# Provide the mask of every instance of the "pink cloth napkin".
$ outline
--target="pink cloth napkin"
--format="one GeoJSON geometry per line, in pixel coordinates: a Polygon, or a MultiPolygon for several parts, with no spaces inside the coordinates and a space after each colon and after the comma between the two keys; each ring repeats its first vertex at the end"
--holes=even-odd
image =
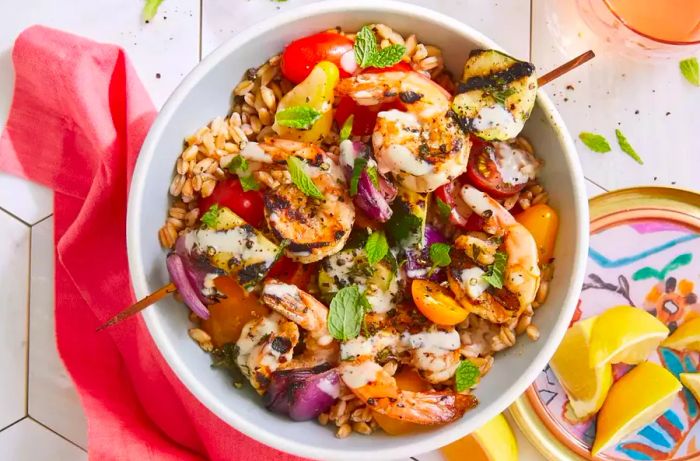
{"type": "Polygon", "coordinates": [[[55,311],[58,350],[78,389],[88,420],[89,454],[91,460],[286,460],[299,459],[259,444],[228,426],[196,400],[169,369],[147,332],[140,315],[98,334],[95,327],[134,301],[127,268],[125,224],[128,187],[140,146],[155,116],[155,109],[122,49],[36,25],[23,32],[14,44],[13,59],[16,75],[14,97],[7,125],[0,139],[0,169],[51,187],[55,192],[55,311]]]}

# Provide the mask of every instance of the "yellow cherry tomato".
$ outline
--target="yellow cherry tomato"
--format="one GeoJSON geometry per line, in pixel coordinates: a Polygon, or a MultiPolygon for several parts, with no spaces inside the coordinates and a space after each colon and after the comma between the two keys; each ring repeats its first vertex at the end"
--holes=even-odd
{"type": "Polygon", "coordinates": [[[414,302],[423,315],[433,322],[440,325],[455,325],[465,320],[468,314],[452,296],[449,291],[438,284],[427,280],[416,279],[412,283],[411,291],[414,302]]]}
{"type": "Polygon", "coordinates": [[[537,245],[539,259],[541,263],[547,263],[552,258],[558,230],[559,220],[556,211],[546,204],[538,204],[531,207],[515,216],[516,220],[530,231],[537,245]]]}
{"type": "Polygon", "coordinates": [[[330,132],[333,121],[333,110],[334,90],[339,78],[339,71],[336,65],[328,61],[323,61],[316,64],[308,76],[285,95],[278,103],[277,112],[296,106],[308,106],[321,113],[320,118],[307,129],[299,129],[282,126],[275,122],[273,129],[282,138],[312,143],[320,140],[330,132]]]}

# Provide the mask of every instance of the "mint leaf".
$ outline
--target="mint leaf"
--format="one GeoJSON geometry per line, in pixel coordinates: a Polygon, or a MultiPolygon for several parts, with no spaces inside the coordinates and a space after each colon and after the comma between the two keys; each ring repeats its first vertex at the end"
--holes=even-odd
{"type": "Polygon", "coordinates": [[[290,155],[287,159],[287,164],[291,177],[293,183],[306,195],[318,199],[324,199],[324,196],[304,170],[304,162],[298,158],[290,155]]]}
{"type": "Polygon", "coordinates": [[[278,125],[286,127],[304,130],[309,129],[322,115],[319,111],[307,105],[301,105],[299,106],[293,106],[276,112],[275,119],[278,125]]]}
{"type": "Polygon", "coordinates": [[[508,256],[505,252],[497,251],[494,256],[494,263],[489,266],[486,273],[481,276],[485,281],[495,288],[499,289],[503,288],[503,284],[505,275],[505,270],[508,258],[508,256]]]}
{"type": "Polygon", "coordinates": [[[365,245],[365,250],[367,254],[369,266],[374,266],[386,256],[389,251],[389,247],[385,235],[383,231],[374,231],[369,237],[365,245]]]}
{"type": "Polygon", "coordinates": [[[500,104],[504,105],[507,98],[516,93],[516,90],[513,88],[508,87],[508,88],[497,90],[495,89],[490,92],[490,94],[495,101],[500,104]]]}
{"type": "Polygon", "coordinates": [[[358,32],[355,37],[354,47],[355,57],[356,61],[361,68],[368,67],[372,57],[377,51],[378,47],[375,36],[372,30],[369,26],[365,25],[358,32]]]}
{"type": "Polygon", "coordinates": [[[241,184],[243,191],[259,190],[260,186],[256,179],[251,175],[246,176],[239,176],[239,180],[241,184]]]}
{"type": "Polygon", "coordinates": [[[446,219],[451,215],[451,208],[448,204],[438,197],[436,197],[436,202],[438,214],[441,218],[446,219]]]}
{"type": "Polygon", "coordinates": [[[688,82],[696,86],[700,86],[700,67],[698,61],[696,57],[692,57],[690,58],[684,59],[679,62],[679,65],[681,73],[688,82]]]}
{"type": "Polygon", "coordinates": [[[366,168],[366,172],[370,180],[377,190],[379,190],[380,186],[379,185],[379,180],[378,171],[376,166],[371,166],[366,168]]]}
{"type": "Polygon", "coordinates": [[[457,392],[463,392],[473,387],[477,382],[480,376],[479,368],[472,362],[468,360],[462,360],[459,364],[455,372],[455,387],[457,392]]]}
{"type": "Polygon", "coordinates": [[[384,68],[389,67],[399,62],[402,58],[406,50],[405,46],[398,44],[394,44],[380,50],[378,52],[371,56],[369,66],[377,68],[384,68]]]}
{"type": "Polygon", "coordinates": [[[242,155],[238,155],[233,158],[231,162],[228,164],[227,168],[230,172],[235,174],[239,174],[239,170],[240,171],[244,172],[248,170],[249,166],[247,160],[242,155]]]}
{"type": "Polygon", "coordinates": [[[351,114],[345,121],[342,126],[339,137],[341,142],[348,139],[350,137],[352,130],[354,118],[354,114],[351,114]]]}
{"type": "Polygon", "coordinates": [[[334,338],[342,341],[355,338],[359,335],[366,307],[368,303],[355,284],[341,289],[337,292],[331,301],[329,309],[328,320],[328,328],[329,332],[334,338]]]}
{"type": "Polygon", "coordinates": [[[611,150],[610,146],[606,138],[601,135],[595,133],[587,132],[582,132],[579,134],[579,138],[591,151],[599,153],[605,153],[611,150]]]}
{"type": "Polygon", "coordinates": [[[361,174],[364,170],[368,162],[366,158],[358,157],[354,160],[353,169],[350,182],[350,186],[349,191],[351,196],[357,195],[358,189],[358,185],[361,174]]]}
{"type": "Polygon", "coordinates": [[[433,267],[443,267],[448,266],[451,262],[450,254],[451,245],[444,243],[433,243],[429,249],[429,254],[433,267]]]}
{"type": "Polygon", "coordinates": [[[417,233],[422,224],[422,218],[411,213],[408,204],[399,198],[392,203],[392,215],[385,225],[385,229],[391,238],[393,243],[399,244],[413,234],[417,233]]]}
{"type": "Polygon", "coordinates": [[[163,0],[146,0],[142,13],[143,18],[145,21],[149,21],[154,18],[157,13],[159,7],[163,0]]]}
{"type": "Polygon", "coordinates": [[[210,228],[216,228],[220,209],[218,204],[213,204],[209,209],[200,219],[200,221],[207,225],[210,228]]]}
{"type": "Polygon", "coordinates": [[[626,138],[622,132],[618,129],[616,129],[615,132],[617,139],[619,145],[622,151],[628,155],[638,163],[643,164],[644,163],[642,159],[636,152],[632,146],[631,146],[626,138]]]}
{"type": "Polygon", "coordinates": [[[405,53],[406,49],[403,45],[395,44],[387,47],[383,49],[379,49],[376,38],[370,26],[364,25],[356,35],[354,47],[356,61],[361,68],[370,67],[382,68],[389,67],[400,61],[405,53]]]}

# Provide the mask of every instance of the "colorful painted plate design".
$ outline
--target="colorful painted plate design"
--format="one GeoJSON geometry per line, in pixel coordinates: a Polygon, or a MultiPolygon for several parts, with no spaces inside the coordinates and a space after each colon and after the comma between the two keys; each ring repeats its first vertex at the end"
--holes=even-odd
{"type": "MultiPolygon", "coordinates": [[[[596,198],[591,203],[591,237],[587,272],[579,303],[572,323],[600,313],[613,306],[627,304],[649,312],[667,324],[672,331],[687,320],[700,316],[698,289],[700,282],[700,196],[683,191],[657,188],[621,191],[596,198]],[[672,203],[682,196],[683,203],[672,203]]],[[[563,415],[568,398],[548,366],[539,376],[527,392],[511,409],[516,420],[541,451],[551,459],[593,459],[589,451],[595,436],[595,418],[585,423],[571,424],[563,415]]],[[[700,405],[685,387],[678,395],[672,407],[653,423],[626,437],[596,458],[603,460],[683,460],[700,459],[700,405]]],[[[700,370],[700,353],[659,348],[648,359],[661,364],[677,376],[682,372],[692,372],[700,370]]],[[[627,365],[614,365],[614,379],[618,379],[632,368],[627,365]]]]}

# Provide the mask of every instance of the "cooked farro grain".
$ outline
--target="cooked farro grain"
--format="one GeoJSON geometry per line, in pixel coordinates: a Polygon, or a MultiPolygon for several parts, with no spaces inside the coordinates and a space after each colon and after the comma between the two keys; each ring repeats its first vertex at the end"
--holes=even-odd
{"type": "Polygon", "coordinates": [[[532,324],[526,328],[526,333],[529,338],[534,341],[535,341],[539,338],[540,334],[539,330],[536,325],[532,324]]]}
{"type": "Polygon", "coordinates": [[[336,435],[337,438],[342,439],[348,437],[352,432],[352,428],[350,424],[344,424],[337,430],[336,435]]]}
{"type": "Polygon", "coordinates": [[[211,338],[208,333],[203,330],[199,328],[192,328],[188,330],[189,336],[205,351],[210,353],[213,349],[213,344],[211,338]]]}

